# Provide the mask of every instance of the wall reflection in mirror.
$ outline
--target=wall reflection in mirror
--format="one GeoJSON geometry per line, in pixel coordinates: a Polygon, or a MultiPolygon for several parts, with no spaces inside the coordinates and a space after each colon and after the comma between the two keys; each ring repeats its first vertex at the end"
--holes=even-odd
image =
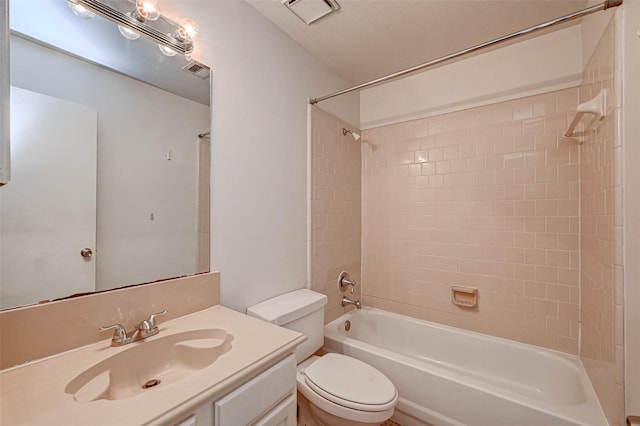
{"type": "Polygon", "coordinates": [[[209,138],[197,136],[210,130],[210,93],[208,71],[181,55],[163,56],[156,44],[144,38],[129,40],[121,36],[115,24],[99,17],[88,20],[75,17],[65,0],[51,0],[35,4],[28,0],[11,0],[11,182],[0,189],[0,300],[2,309],[74,295],[209,271],[209,138]],[[195,67],[200,70],[199,76],[192,73],[195,67]]]}

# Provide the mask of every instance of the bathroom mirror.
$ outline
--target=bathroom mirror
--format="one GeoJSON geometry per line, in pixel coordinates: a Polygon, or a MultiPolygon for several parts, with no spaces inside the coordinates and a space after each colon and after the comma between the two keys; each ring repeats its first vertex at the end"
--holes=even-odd
{"type": "Polygon", "coordinates": [[[207,68],[182,56],[165,57],[154,43],[142,37],[132,41],[121,36],[116,25],[102,18],[81,19],[73,14],[65,0],[10,0],[11,131],[11,181],[0,189],[0,297],[2,309],[75,295],[209,271],[209,168],[210,80],[207,68]]]}

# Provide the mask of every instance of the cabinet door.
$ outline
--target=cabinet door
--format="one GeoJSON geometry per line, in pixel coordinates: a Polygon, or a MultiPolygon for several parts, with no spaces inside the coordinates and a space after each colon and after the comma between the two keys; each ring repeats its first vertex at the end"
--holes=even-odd
{"type": "Polygon", "coordinates": [[[192,415],[176,424],[173,426],[197,426],[197,418],[195,414],[192,415]]]}
{"type": "Polygon", "coordinates": [[[291,396],[277,406],[255,423],[253,426],[295,426],[297,421],[296,416],[296,397],[294,393],[291,396]]]}
{"type": "Polygon", "coordinates": [[[180,421],[173,424],[173,426],[214,426],[213,403],[211,402],[202,405],[197,408],[189,414],[186,414],[180,421]]]}
{"type": "Polygon", "coordinates": [[[296,369],[295,356],[291,355],[285,359],[238,388],[223,398],[215,402],[215,426],[230,426],[249,425],[253,424],[292,395],[295,395],[296,384],[295,379],[296,369]]]}

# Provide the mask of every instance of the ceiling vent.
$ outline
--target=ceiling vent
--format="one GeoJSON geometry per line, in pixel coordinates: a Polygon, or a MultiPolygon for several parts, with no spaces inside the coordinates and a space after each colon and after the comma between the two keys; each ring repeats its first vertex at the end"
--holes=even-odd
{"type": "Polygon", "coordinates": [[[333,12],[337,11],[341,6],[334,0],[283,0],[282,3],[284,5],[299,18],[308,25],[333,12]]]}
{"type": "Polygon", "coordinates": [[[182,68],[185,71],[198,77],[202,79],[208,79],[210,75],[210,68],[207,66],[192,59],[187,65],[182,68]]]}

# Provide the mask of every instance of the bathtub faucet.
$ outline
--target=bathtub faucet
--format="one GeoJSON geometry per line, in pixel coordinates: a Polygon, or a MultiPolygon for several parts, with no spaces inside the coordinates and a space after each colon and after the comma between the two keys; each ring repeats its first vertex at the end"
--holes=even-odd
{"type": "Polygon", "coordinates": [[[356,306],[357,309],[361,309],[362,307],[360,300],[352,300],[345,296],[343,296],[342,301],[341,303],[343,307],[350,305],[352,305],[356,306]]]}

